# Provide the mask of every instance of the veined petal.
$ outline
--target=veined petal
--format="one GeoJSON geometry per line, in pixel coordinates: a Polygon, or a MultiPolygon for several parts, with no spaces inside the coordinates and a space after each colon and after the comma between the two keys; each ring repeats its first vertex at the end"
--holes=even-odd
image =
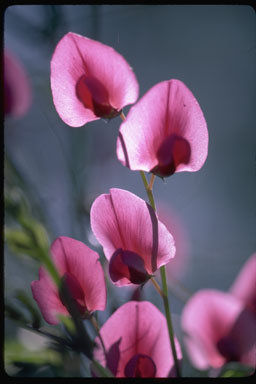
{"type": "Polygon", "coordinates": [[[146,271],[150,274],[161,266],[166,264],[175,254],[175,247],[173,238],[166,228],[158,219],[152,207],[143,200],[130,192],[121,189],[111,188],[109,194],[100,195],[94,202],[91,208],[91,227],[94,234],[103,247],[106,258],[110,260],[115,251],[120,248],[126,251],[134,252],[141,257],[144,261],[146,271]]]}
{"type": "MultiPolygon", "coordinates": [[[[152,171],[164,158],[165,167],[168,162],[166,158],[169,146],[170,160],[170,170],[169,174],[182,171],[197,171],[202,167],[206,159],[208,152],[208,132],[205,118],[197,101],[190,90],[186,86],[183,82],[175,79],[170,79],[172,80],[160,82],[149,90],[130,110],[125,121],[121,124],[119,135],[117,142],[117,157],[121,162],[132,170],[152,171]]],[[[168,176],[168,174],[163,174],[163,176],[168,176]]]]}
{"type": "Polygon", "coordinates": [[[84,292],[86,306],[89,311],[104,310],[106,303],[106,289],[103,270],[100,262],[98,253],[92,250],[83,243],[72,238],[61,236],[55,240],[51,247],[51,252],[53,256],[53,259],[58,269],[64,273],[67,272],[74,276],[84,292]]]}
{"type": "Polygon", "coordinates": [[[66,308],[62,303],[59,297],[58,291],[56,286],[48,274],[43,267],[40,267],[39,272],[39,280],[31,282],[31,288],[33,296],[39,307],[43,317],[47,323],[54,325],[59,323],[57,316],[59,314],[68,315],[68,312],[66,308]]]}
{"type": "MultiPolygon", "coordinates": [[[[104,310],[106,305],[106,288],[103,269],[100,263],[98,254],[89,248],[83,243],[71,238],[62,236],[57,238],[53,243],[51,247],[51,252],[53,260],[60,276],[68,286],[73,299],[77,301],[78,308],[82,311],[86,309],[90,312],[97,310],[104,310]]],[[[45,269],[42,266],[39,270],[39,280],[31,282],[31,287],[34,299],[36,300],[44,318],[49,324],[57,324],[59,321],[57,317],[58,314],[69,315],[65,305],[65,301],[55,284],[45,269]]]]}
{"type": "Polygon", "coordinates": [[[227,362],[232,361],[239,361],[249,365],[253,363],[252,357],[255,352],[256,330],[254,317],[245,308],[240,301],[230,294],[215,290],[208,289],[197,292],[187,303],[183,309],[181,322],[183,330],[185,334],[184,340],[190,358],[193,364],[199,369],[208,369],[209,367],[220,368],[227,362]]]}
{"type": "Polygon", "coordinates": [[[120,111],[124,106],[136,102],[138,95],[138,84],[135,76],[131,68],[124,58],[112,48],[97,41],[82,36],[75,33],[69,32],[60,40],[55,49],[51,62],[51,86],[54,104],[58,113],[64,122],[73,127],[78,127],[83,125],[88,122],[95,120],[107,113],[106,107],[106,103],[113,108],[113,110],[120,111]],[[93,108],[93,100],[96,103],[93,108]]]}
{"type": "MultiPolygon", "coordinates": [[[[165,316],[150,302],[142,301],[143,302],[130,301],[119,308],[114,313],[100,329],[100,333],[107,351],[109,351],[114,344],[119,346],[119,361],[116,370],[116,377],[125,377],[125,367],[137,354],[148,356],[148,361],[153,360],[149,368],[151,373],[153,364],[156,368],[155,377],[167,377],[169,373],[174,365],[169,339],[165,316]]],[[[106,364],[99,339],[96,338],[97,347],[94,352],[94,358],[104,365],[106,364]]],[[[177,348],[178,359],[181,360],[182,358],[181,350],[177,339],[174,340],[177,348]]],[[[110,367],[110,361],[108,363],[110,367]]]]}

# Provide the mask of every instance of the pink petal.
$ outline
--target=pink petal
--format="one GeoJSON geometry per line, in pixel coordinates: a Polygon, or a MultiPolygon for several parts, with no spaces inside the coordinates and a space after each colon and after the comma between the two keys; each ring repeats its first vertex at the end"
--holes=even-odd
{"type": "Polygon", "coordinates": [[[33,297],[36,301],[39,307],[43,317],[47,323],[55,325],[59,323],[57,316],[59,314],[68,315],[68,312],[66,308],[60,300],[57,288],[53,281],[43,267],[40,267],[39,272],[39,280],[31,282],[31,286],[33,297]]]}
{"type": "Polygon", "coordinates": [[[18,60],[13,57],[10,53],[5,51],[4,54],[4,100],[5,104],[4,106],[6,115],[11,115],[15,117],[22,117],[27,111],[31,103],[31,90],[27,75],[18,60]]]}
{"type": "MultiPolygon", "coordinates": [[[[104,310],[106,305],[106,289],[103,270],[100,263],[98,254],[79,241],[66,237],[58,237],[53,243],[51,247],[51,253],[56,267],[59,273],[60,277],[65,278],[73,298],[76,299],[78,305],[81,311],[85,309],[89,311],[104,310]]],[[[39,281],[32,281],[31,286],[34,299],[36,300],[44,318],[49,324],[57,324],[59,321],[57,317],[58,314],[69,315],[56,286],[44,268],[41,267],[39,271],[39,281]]]]}
{"type": "Polygon", "coordinates": [[[171,258],[175,256],[175,247],[172,235],[168,232],[166,228],[157,218],[154,211],[145,201],[133,194],[127,191],[114,188],[110,190],[110,194],[104,194],[99,196],[94,202],[91,208],[91,227],[94,234],[103,247],[106,258],[110,260],[115,251],[120,248],[124,250],[134,252],[141,257],[144,261],[146,271],[150,274],[161,266],[167,264],[171,258]]]}
{"type": "Polygon", "coordinates": [[[104,310],[106,305],[106,289],[103,270],[97,252],[92,250],[83,243],[77,240],[67,237],[61,236],[55,240],[51,247],[51,252],[55,263],[61,275],[68,272],[74,276],[81,287],[84,293],[86,306],[89,311],[104,310]]]}
{"type": "Polygon", "coordinates": [[[121,55],[112,48],[101,43],[74,33],[69,32],[58,42],[51,61],[51,86],[55,107],[62,120],[67,124],[73,127],[79,127],[86,123],[97,119],[106,112],[100,108],[98,111],[92,108],[92,104],[91,95],[93,95],[97,105],[111,105],[115,110],[119,111],[126,105],[134,103],[137,99],[138,95],[138,84],[135,76],[129,65],[121,55]]]}
{"type": "Polygon", "coordinates": [[[253,350],[255,351],[255,321],[249,312],[244,312],[244,308],[240,301],[228,293],[208,289],[200,291],[191,297],[183,309],[181,322],[185,337],[184,339],[191,362],[199,369],[204,370],[210,367],[219,368],[228,361],[225,355],[229,354],[233,357],[236,356],[235,361],[239,361],[250,364],[252,362],[251,357],[253,350]]]}
{"type": "Polygon", "coordinates": [[[168,152],[177,166],[169,172],[192,171],[197,171],[202,167],[206,159],[208,152],[208,132],[206,123],[200,107],[197,101],[189,89],[179,80],[174,79],[159,83],[150,89],[141,99],[138,103],[131,108],[126,119],[121,125],[119,137],[117,143],[117,157],[123,164],[134,170],[152,171],[158,165],[159,159],[167,166],[168,152]]]}
{"type": "MultiPolygon", "coordinates": [[[[116,375],[118,377],[125,377],[124,371],[127,364],[135,355],[140,354],[148,356],[152,360],[156,367],[156,377],[167,377],[174,364],[170,345],[166,320],[164,316],[154,305],[149,302],[143,301],[141,302],[131,301],[118,308],[102,327],[100,331],[105,347],[108,352],[115,343],[119,342],[119,351],[120,355],[116,375]]],[[[98,346],[94,352],[94,358],[105,366],[106,362],[98,338],[95,338],[98,346]]],[[[182,359],[179,343],[175,340],[178,355],[178,359],[182,359]]]]}
{"type": "Polygon", "coordinates": [[[256,315],[256,253],[254,253],[247,261],[240,272],[235,281],[230,289],[230,293],[231,293],[239,299],[242,300],[245,305],[249,307],[256,315]]]}

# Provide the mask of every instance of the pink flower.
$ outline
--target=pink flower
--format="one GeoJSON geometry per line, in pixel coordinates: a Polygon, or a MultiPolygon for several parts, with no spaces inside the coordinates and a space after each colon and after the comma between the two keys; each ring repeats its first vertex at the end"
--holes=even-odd
{"type": "Polygon", "coordinates": [[[230,289],[230,293],[231,293],[236,297],[243,302],[245,306],[252,311],[256,315],[256,253],[254,253],[247,261],[240,272],[230,289]]]}
{"type": "Polygon", "coordinates": [[[126,119],[122,124],[120,128],[119,137],[117,141],[117,156],[121,163],[133,170],[139,170],[151,172],[161,177],[169,176],[176,172],[187,171],[197,171],[202,167],[206,159],[208,151],[208,132],[205,118],[197,101],[189,89],[179,80],[172,79],[172,80],[160,82],[148,91],[141,99],[138,103],[131,108],[126,119]]]}
{"type": "Polygon", "coordinates": [[[22,66],[17,59],[13,57],[10,53],[5,51],[4,54],[4,111],[5,115],[10,115],[14,117],[22,117],[27,111],[31,103],[31,90],[29,82],[26,74],[22,66]]]}
{"type": "MultiPolygon", "coordinates": [[[[57,238],[53,243],[51,247],[51,253],[56,267],[60,275],[67,285],[73,298],[75,300],[81,315],[97,310],[104,310],[106,305],[106,289],[103,270],[100,263],[98,254],[89,248],[83,243],[74,239],[62,236],[57,238]]],[[[39,273],[39,281],[33,281],[31,284],[32,294],[38,305],[46,322],[50,324],[57,324],[59,321],[57,317],[58,314],[68,315],[68,312],[59,293],[58,289],[44,268],[40,266],[39,273]]]]}
{"type": "Polygon", "coordinates": [[[187,303],[183,310],[182,317],[182,327],[185,334],[185,341],[190,358],[193,363],[198,369],[219,368],[231,361],[237,361],[255,368],[256,364],[256,313],[255,309],[256,297],[256,254],[253,254],[241,271],[231,288],[229,293],[208,289],[197,292],[187,303]]]}
{"type": "Polygon", "coordinates": [[[146,282],[149,276],[161,266],[166,264],[175,256],[175,247],[173,238],[164,225],[158,220],[154,211],[150,205],[135,195],[127,191],[113,188],[109,194],[100,195],[94,202],[91,208],[91,227],[94,234],[102,246],[106,257],[109,262],[109,268],[110,276],[114,283],[119,286],[134,284],[140,284],[146,282]]]}
{"type": "Polygon", "coordinates": [[[121,111],[123,107],[136,101],[138,96],[138,84],[135,76],[131,68],[124,58],[112,48],[101,43],[74,33],[69,32],[58,42],[51,61],[51,86],[54,104],[59,115],[64,122],[73,127],[79,127],[91,121],[101,118],[111,118],[117,116],[121,111]]]}
{"type": "MultiPolygon", "coordinates": [[[[108,356],[105,358],[101,344],[98,337],[96,339],[96,348],[94,351],[94,359],[100,362],[103,366],[107,366],[116,377],[162,377],[173,376],[175,371],[173,358],[169,340],[168,331],[165,317],[154,305],[149,302],[144,301],[140,302],[133,301],[129,301],[116,310],[101,328],[100,333],[108,356]]],[[[175,342],[178,360],[182,359],[180,345],[175,337],[175,342]]]]}

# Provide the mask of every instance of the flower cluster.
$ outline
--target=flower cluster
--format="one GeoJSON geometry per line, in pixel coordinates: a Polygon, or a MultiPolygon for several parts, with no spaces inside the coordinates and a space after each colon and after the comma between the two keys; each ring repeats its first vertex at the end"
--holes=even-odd
{"type": "MultiPolygon", "coordinates": [[[[172,329],[165,276],[164,266],[175,257],[176,248],[173,236],[159,218],[155,206],[152,191],[152,183],[155,176],[164,178],[183,171],[197,172],[206,161],[208,150],[208,131],[203,113],[195,97],[182,81],[174,79],[163,81],[153,86],[137,103],[139,87],[133,70],[122,56],[110,47],[69,31],[57,44],[51,62],[51,87],[54,105],[61,119],[73,128],[101,118],[110,119],[120,115],[122,121],[117,139],[116,153],[119,161],[131,170],[141,172],[149,199],[150,204],[128,191],[112,187],[108,193],[98,196],[91,206],[90,219],[92,231],[102,247],[109,266],[109,277],[116,286],[142,286],[151,280],[163,299],[166,317],[149,301],[129,301],[116,310],[101,327],[95,340],[93,359],[115,377],[162,377],[179,376],[182,358],[181,347],[172,329]],[[163,290],[155,280],[154,273],[161,269],[163,290]],[[125,119],[123,108],[130,104],[134,104],[125,119]],[[150,186],[143,172],[152,173],[150,186]]],[[[251,288],[255,282],[255,254],[228,293],[209,290],[199,292],[188,301],[182,315],[182,326],[184,331],[187,350],[194,365],[200,369],[211,367],[220,367],[229,361],[240,361],[250,365],[254,364],[252,357],[255,352],[255,292],[251,288]]],[[[50,325],[59,323],[59,315],[70,315],[68,300],[62,288],[64,284],[68,289],[81,319],[89,319],[96,310],[106,310],[106,287],[103,270],[97,253],[78,240],[66,237],[58,237],[51,246],[52,259],[60,277],[61,284],[57,288],[44,266],[40,268],[38,281],[33,281],[31,285],[34,298],[37,302],[44,318],[50,325]]],[[[91,374],[98,376],[94,366],[91,374]]]]}

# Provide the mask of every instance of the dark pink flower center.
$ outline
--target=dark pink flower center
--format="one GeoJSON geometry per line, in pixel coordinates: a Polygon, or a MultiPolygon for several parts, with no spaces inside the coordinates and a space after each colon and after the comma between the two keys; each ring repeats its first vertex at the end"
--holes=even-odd
{"type": "Polygon", "coordinates": [[[105,87],[97,78],[84,75],[82,75],[77,82],[76,87],[76,93],[78,98],[86,108],[88,108],[92,110],[96,116],[103,118],[112,118],[116,116],[120,113],[116,109],[112,107],[109,101],[109,95],[107,90],[105,87]]]}
{"type": "MultiPolygon", "coordinates": [[[[66,285],[72,298],[76,303],[80,313],[83,315],[87,312],[87,306],[86,308],[84,293],[80,284],[76,278],[71,274],[71,273],[67,272],[63,275],[62,279],[62,283],[66,285]]],[[[63,305],[67,306],[66,298],[62,290],[61,289],[59,295],[61,301],[63,305]]]]}
{"type": "Polygon", "coordinates": [[[136,253],[128,250],[124,250],[120,248],[115,251],[110,260],[109,267],[109,271],[111,279],[115,282],[125,277],[133,284],[143,284],[148,280],[149,276],[145,268],[143,259],[136,253]]]}
{"type": "Polygon", "coordinates": [[[217,348],[221,354],[223,356],[226,358],[227,362],[232,361],[239,361],[239,351],[236,344],[234,342],[230,337],[222,337],[217,343],[217,348]]]}
{"type": "Polygon", "coordinates": [[[190,145],[186,139],[176,134],[172,134],[164,139],[157,151],[156,155],[158,160],[158,165],[151,170],[151,172],[161,177],[166,177],[171,175],[175,172],[178,165],[181,164],[186,164],[190,161],[191,150],[190,145]]]}
{"type": "Polygon", "coordinates": [[[129,360],[125,367],[125,377],[138,377],[151,378],[155,377],[156,373],[156,366],[154,362],[151,357],[148,356],[143,354],[136,354],[129,360]]]}

